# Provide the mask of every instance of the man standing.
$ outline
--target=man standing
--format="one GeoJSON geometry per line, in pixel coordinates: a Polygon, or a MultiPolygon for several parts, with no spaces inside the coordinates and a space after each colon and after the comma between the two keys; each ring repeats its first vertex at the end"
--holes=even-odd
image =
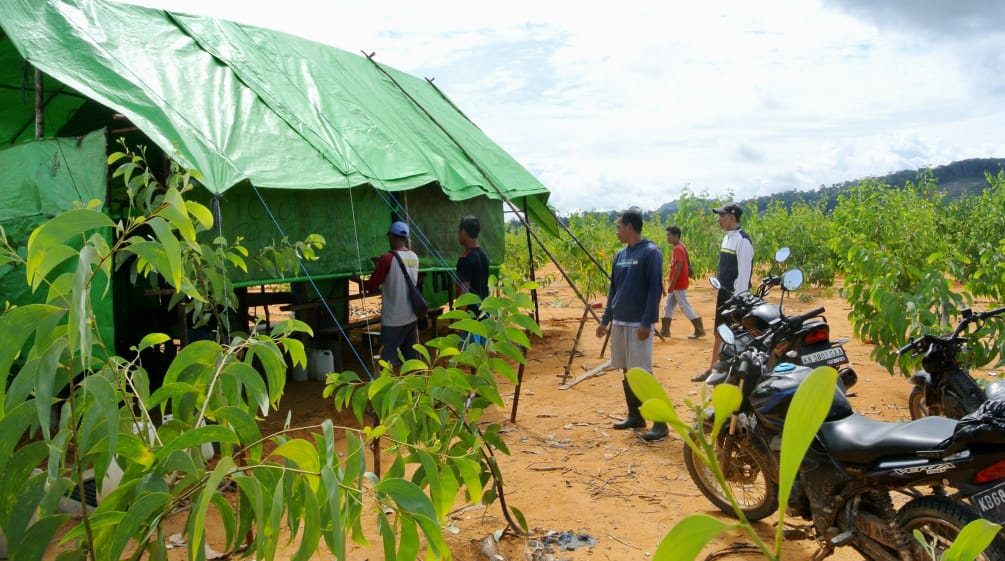
{"type": "MultiPolygon", "coordinates": [[[[461,218],[458,230],[458,242],[464,248],[464,252],[457,261],[456,268],[459,295],[470,292],[478,295],[480,299],[485,299],[489,294],[488,283],[490,262],[486,252],[479,246],[480,223],[477,217],[468,215],[461,218]]],[[[480,315],[480,307],[476,305],[468,305],[467,310],[476,320],[480,315]]],[[[469,334],[470,341],[485,345],[485,338],[474,334],[469,334]]]]}
{"type": "Polygon", "coordinates": [[[408,226],[404,222],[396,221],[391,226],[388,232],[390,251],[380,256],[377,260],[373,272],[365,281],[357,275],[350,276],[351,281],[361,283],[364,293],[371,293],[380,288],[382,298],[380,339],[382,347],[380,357],[396,367],[401,364],[398,354],[399,349],[406,360],[417,358],[417,353],[413,347],[418,341],[417,318],[408,296],[408,287],[404,275],[408,273],[413,283],[417,283],[419,260],[416,254],[407,247],[409,236],[408,226]]]}
{"type": "Polygon", "coordinates": [[[665,338],[669,338],[673,312],[678,304],[686,318],[691,321],[695,332],[687,338],[696,339],[705,336],[702,320],[692,309],[687,299],[687,291],[689,287],[690,263],[687,249],[681,241],[682,230],[674,224],[666,228],[667,241],[672,249],[671,258],[667,276],[667,287],[664,292],[667,297],[665,301],[661,327],[661,335],[665,338]]]}
{"type": "MultiPolygon", "coordinates": [[[[606,307],[600,324],[596,330],[596,337],[605,337],[610,325],[611,365],[626,372],[629,368],[638,367],[652,373],[653,326],[659,315],[659,305],[662,292],[662,253],[655,243],[642,237],[642,214],[637,210],[631,209],[623,212],[616,222],[617,239],[626,245],[615,254],[606,307]]],[[[639,410],[641,403],[631,390],[626,378],[622,379],[629,414],[625,420],[612,426],[617,430],[642,428],[647,425],[639,410]]],[[[643,440],[652,441],[662,439],[668,434],[666,423],[654,423],[653,428],[642,435],[643,440]]]]}
{"type": "MultiPolygon", "coordinates": [[[[717,215],[720,228],[726,232],[720,248],[718,272],[718,277],[721,287],[717,292],[715,323],[715,327],[726,320],[721,315],[722,305],[732,294],[750,290],[754,252],[751,238],[742,228],[740,222],[744,209],[734,203],[729,203],[712,210],[717,215]]],[[[718,356],[718,351],[722,343],[721,338],[716,331],[709,370],[695,376],[691,381],[703,381],[710,375],[718,356]]]]}

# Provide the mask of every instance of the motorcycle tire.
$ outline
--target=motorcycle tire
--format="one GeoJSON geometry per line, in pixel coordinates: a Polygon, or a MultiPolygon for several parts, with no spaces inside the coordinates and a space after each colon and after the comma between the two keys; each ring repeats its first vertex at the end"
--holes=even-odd
{"type": "MultiPolygon", "coordinates": [[[[720,459],[720,465],[725,477],[728,489],[723,489],[717,481],[711,468],[705,464],[695,451],[685,443],[683,452],[686,468],[693,481],[705,497],[725,514],[736,517],[728,496],[732,494],[748,521],[757,521],[775,513],[778,508],[777,461],[766,444],[755,438],[738,438],[728,435],[724,426],[715,445],[717,455],[720,459]],[[724,450],[728,450],[728,461],[722,462],[724,450]]],[[[710,420],[703,426],[706,436],[711,434],[712,424],[710,420]]]]}
{"type": "Polygon", "coordinates": [[[914,386],[909,394],[908,403],[909,410],[912,420],[916,420],[925,417],[929,416],[928,408],[926,403],[925,388],[921,386],[914,386]]]}
{"type": "MultiPolygon", "coordinates": [[[[920,531],[929,543],[934,540],[938,558],[956,538],[963,527],[980,516],[975,510],[956,500],[940,496],[927,496],[912,500],[903,506],[897,513],[896,522],[898,528],[910,535],[916,530],[920,531]]],[[[976,560],[981,561],[1005,561],[1005,537],[999,534],[976,560]]]]}

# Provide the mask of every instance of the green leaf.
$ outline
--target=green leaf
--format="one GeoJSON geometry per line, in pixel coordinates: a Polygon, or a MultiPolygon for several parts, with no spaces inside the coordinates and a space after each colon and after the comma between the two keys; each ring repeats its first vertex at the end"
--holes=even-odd
{"type": "Polygon", "coordinates": [[[1001,525],[993,523],[984,519],[976,519],[967,524],[960,532],[949,548],[942,553],[941,561],[973,561],[989,547],[1001,529],[1001,525]]]}
{"type": "Polygon", "coordinates": [[[140,496],[129,506],[128,513],[115,527],[109,543],[95,543],[97,551],[107,552],[109,559],[120,559],[125,548],[132,539],[140,539],[146,532],[151,521],[156,520],[170,503],[172,496],[168,493],[153,493],[140,496]]]}
{"type": "MultiPolygon", "coordinates": [[[[11,372],[11,366],[22,350],[28,338],[34,334],[37,327],[48,323],[50,319],[54,318],[64,313],[63,309],[46,304],[28,304],[12,309],[0,317],[0,330],[4,335],[0,340],[0,378],[7,379],[11,372]]],[[[0,384],[0,399],[6,395],[6,384],[0,384]]],[[[0,403],[0,414],[2,414],[2,403],[0,403]]]]}
{"type": "MultiPolygon", "coordinates": [[[[793,397],[786,416],[786,420],[782,433],[782,444],[779,471],[779,504],[786,505],[797,473],[807,450],[829,412],[834,396],[838,372],[832,367],[818,367],[812,371],[800,385],[793,397]]],[[[781,534],[783,530],[781,521],[778,526],[778,548],[781,547],[781,534]]]]}
{"type": "Polygon", "coordinates": [[[728,420],[737,409],[742,401],[742,395],[740,389],[736,386],[729,384],[720,384],[713,389],[712,397],[712,401],[715,412],[713,423],[713,430],[712,437],[714,440],[719,433],[723,424],[728,420]]]}
{"type": "Polygon", "coordinates": [[[190,559],[205,559],[204,547],[206,538],[206,520],[209,506],[212,501],[213,495],[217,494],[219,485],[230,472],[236,470],[236,466],[232,458],[228,456],[220,457],[220,459],[194,503],[187,528],[187,536],[189,540],[189,546],[188,551],[190,559]]]}
{"type": "MultiPolygon", "coordinates": [[[[30,235],[28,240],[26,270],[28,280],[34,279],[38,276],[47,276],[51,269],[47,270],[42,269],[43,263],[52,264],[47,258],[47,254],[51,249],[59,247],[69,238],[75,236],[82,241],[86,232],[100,228],[114,228],[114,222],[99,210],[88,208],[79,208],[66,211],[39,226],[30,235]]],[[[59,249],[55,251],[66,251],[59,249]]]]}
{"type": "Polygon", "coordinates": [[[694,514],[686,517],[676,523],[660,542],[653,556],[654,561],[694,561],[709,541],[719,534],[738,528],[739,524],[728,524],[710,516],[702,514],[694,514]]]}
{"type": "Polygon", "coordinates": [[[158,273],[166,278],[171,285],[177,289],[181,289],[183,272],[181,246],[169,224],[164,218],[154,217],[146,222],[153,229],[167,263],[167,269],[157,269],[158,273]]]}
{"type": "Polygon", "coordinates": [[[137,350],[141,351],[171,340],[171,337],[163,333],[150,333],[143,337],[137,346],[137,350]]]}
{"type": "MultiPolygon", "coordinates": [[[[303,439],[292,439],[280,445],[274,449],[271,455],[285,458],[291,461],[300,469],[315,474],[320,472],[321,464],[317,450],[311,443],[303,439]]],[[[309,478],[308,480],[315,491],[319,482],[313,478],[309,478]]]]}
{"type": "Polygon", "coordinates": [[[240,443],[238,438],[232,429],[216,425],[206,425],[187,430],[169,442],[162,448],[156,451],[156,457],[163,462],[172,452],[200,447],[204,444],[210,444],[215,442],[224,443],[240,443]]]}
{"type": "Polygon", "coordinates": [[[250,365],[244,362],[230,362],[225,366],[221,372],[221,376],[232,377],[240,381],[246,389],[249,401],[257,405],[260,412],[263,416],[268,414],[270,404],[268,392],[260,373],[250,365]]]}

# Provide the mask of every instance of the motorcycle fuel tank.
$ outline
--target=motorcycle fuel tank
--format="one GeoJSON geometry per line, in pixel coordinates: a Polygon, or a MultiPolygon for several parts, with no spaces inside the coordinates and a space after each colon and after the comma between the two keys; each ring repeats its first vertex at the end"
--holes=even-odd
{"type": "MultiPolygon", "coordinates": [[[[763,421],[776,428],[783,426],[792,399],[800,384],[812,372],[813,368],[786,363],[781,363],[763,377],[750,395],[749,399],[757,414],[763,421]]],[[[831,421],[847,417],[853,413],[852,406],[839,386],[835,388],[831,407],[826,420],[831,421]]]]}

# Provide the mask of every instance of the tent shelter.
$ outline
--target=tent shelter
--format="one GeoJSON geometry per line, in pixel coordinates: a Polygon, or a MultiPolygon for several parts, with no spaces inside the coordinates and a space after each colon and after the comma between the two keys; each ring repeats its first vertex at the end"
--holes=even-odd
{"type": "MultiPolygon", "coordinates": [[[[546,205],[548,190],[459,111],[431,82],[401,72],[362,56],[278,32],[214,19],[97,0],[0,0],[0,196],[7,202],[0,219],[8,232],[27,232],[32,225],[68,207],[72,200],[98,198],[113,216],[117,206],[103,163],[113,139],[125,134],[202,173],[205,198],[217,212],[221,236],[245,236],[245,245],[252,250],[287,237],[293,241],[315,231],[326,237],[329,246],[297,277],[282,282],[327,279],[331,284],[327,294],[346,296],[346,276],[370,269],[369,258],[386,250],[384,234],[393,213],[409,221],[427,278],[451,271],[456,253],[456,226],[460,215],[477,214],[483,223],[482,243],[497,264],[503,258],[503,205],[511,204],[542,224],[555,218],[546,205]]],[[[135,315],[136,299],[116,297],[116,325],[135,315]]],[[[250,274],[233,280],[240,286],[260,285],[278,280],[250,274]]],[[[427,296],[442,303],[447,283],[426,283],[427,296]]],[[[120,334],[117,344],[130,344],[120,334]]]]}

